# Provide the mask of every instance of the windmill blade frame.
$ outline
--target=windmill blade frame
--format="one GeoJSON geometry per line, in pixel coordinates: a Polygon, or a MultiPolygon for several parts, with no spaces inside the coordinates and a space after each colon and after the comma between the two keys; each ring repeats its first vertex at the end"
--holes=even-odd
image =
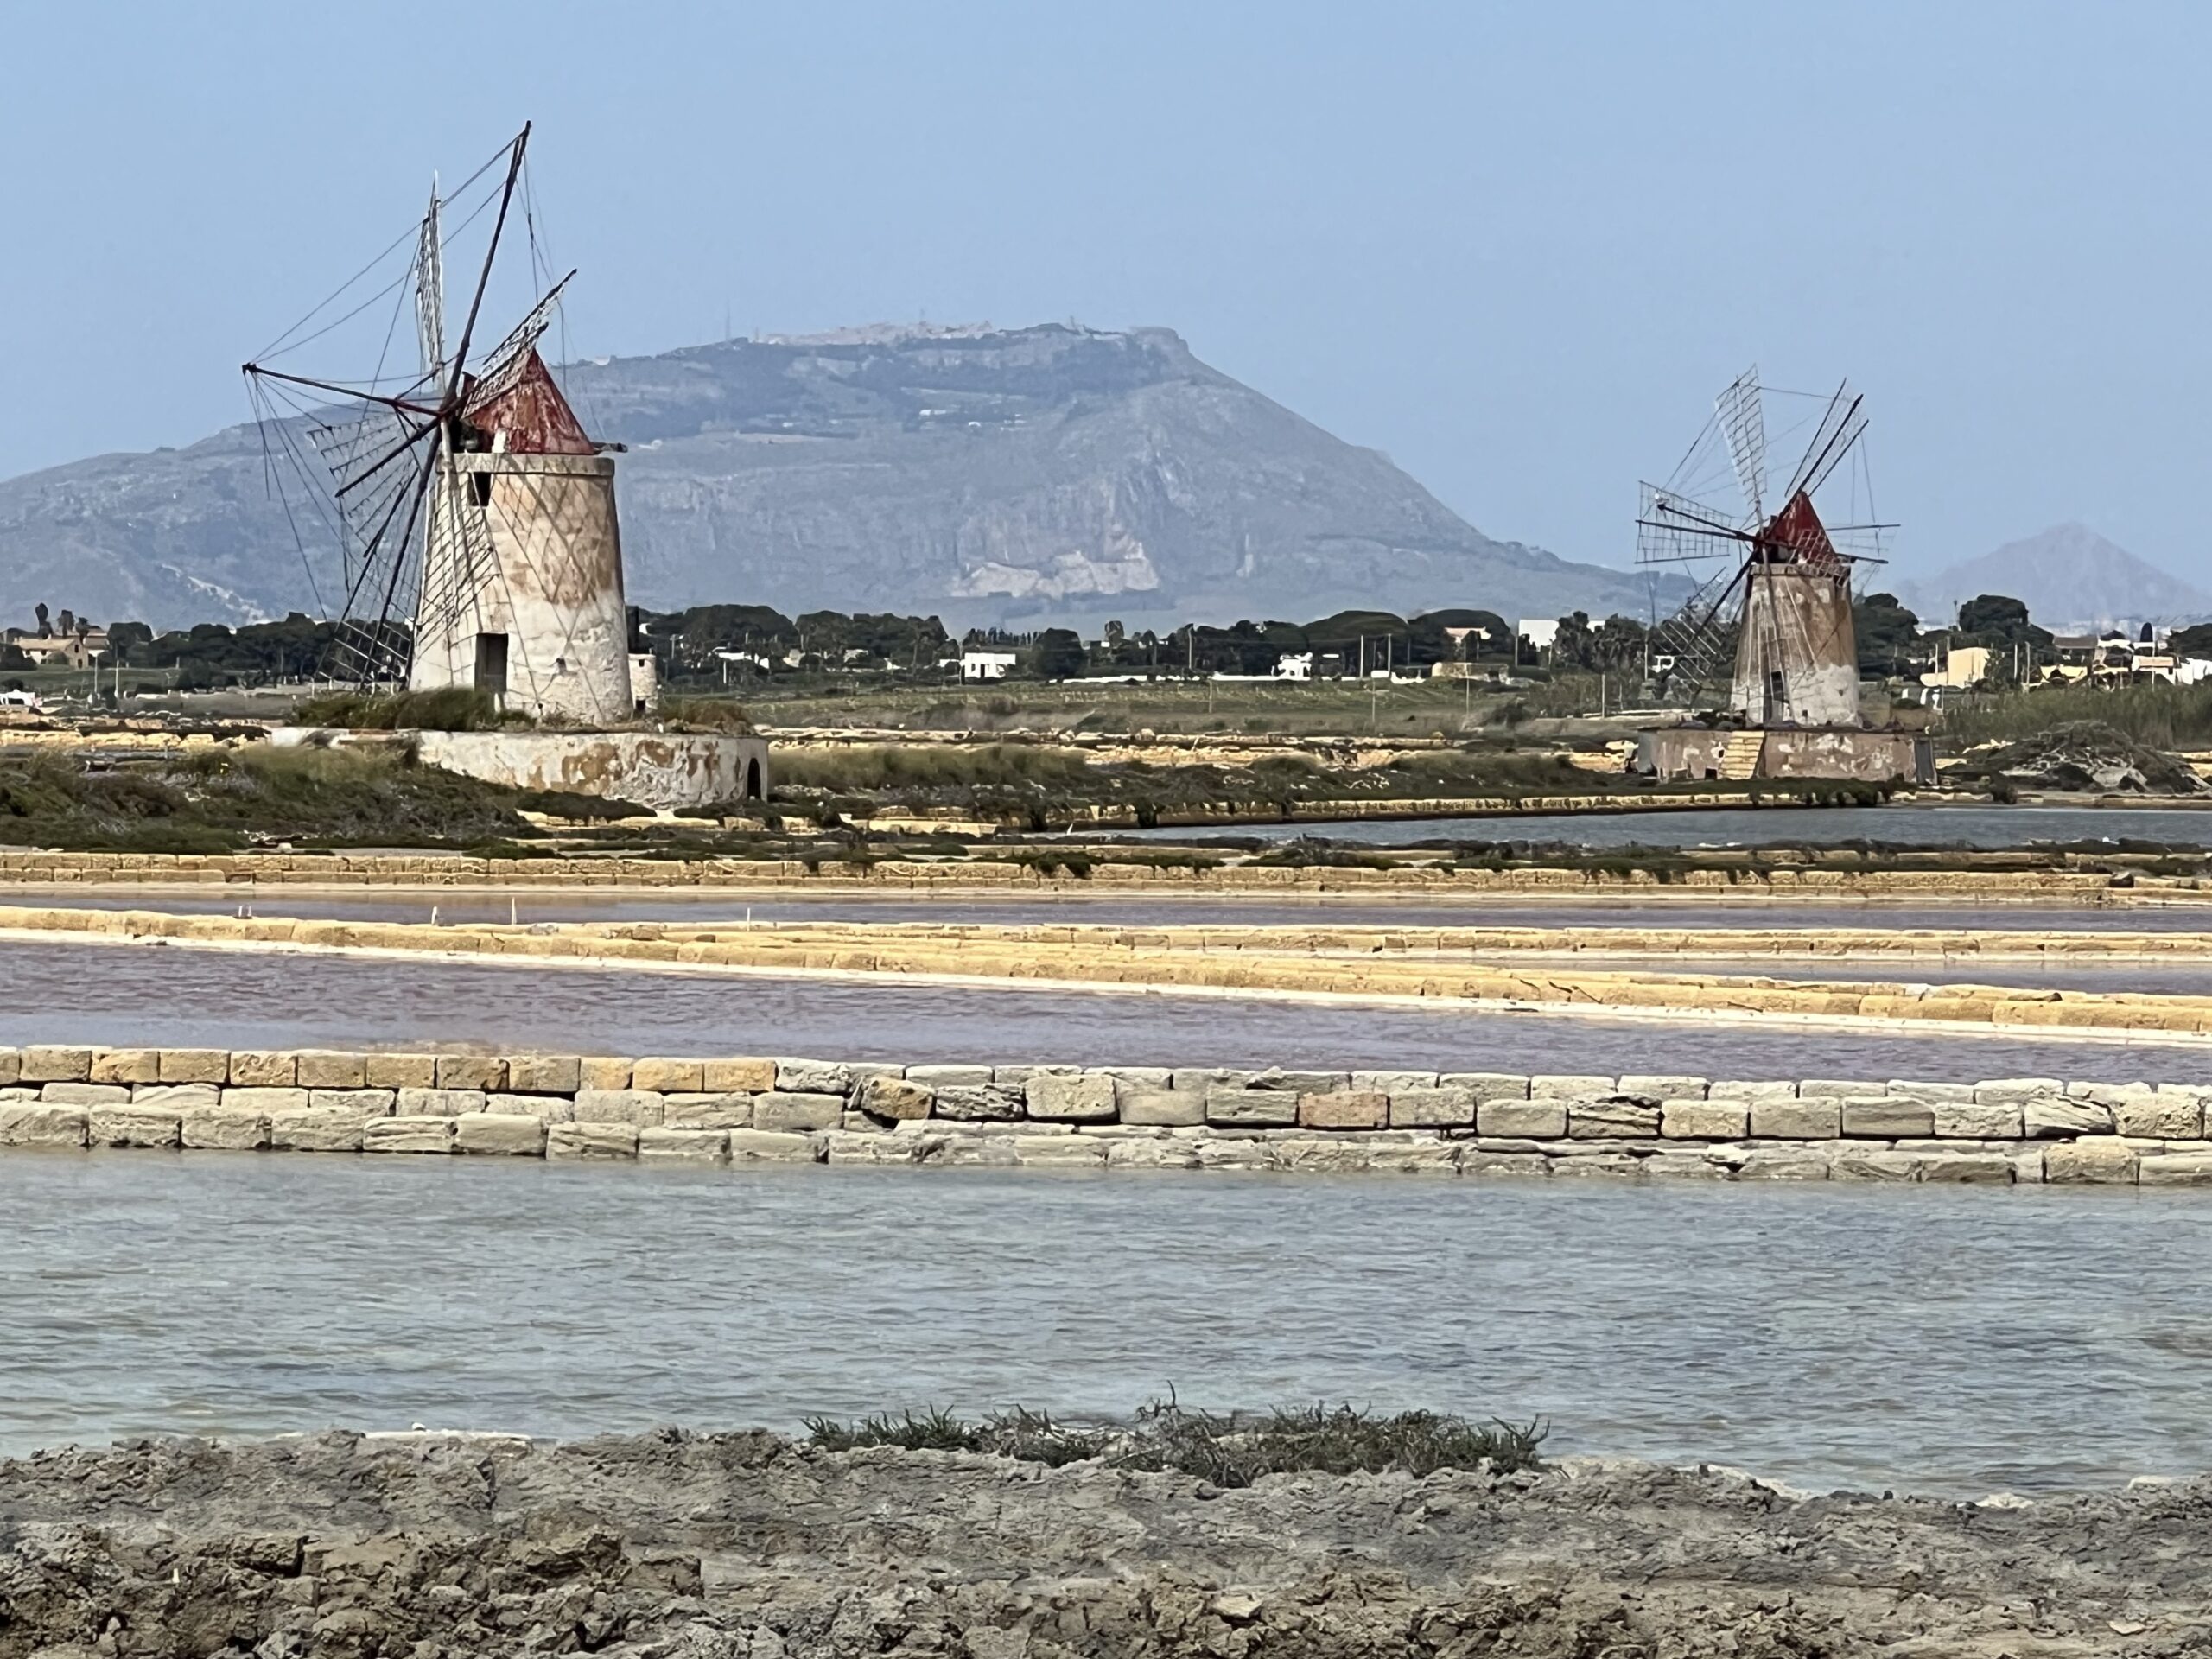
{"type": "MultiPolygon", "coordinates": [[[[504,158],[498,206],[459,342],[448,357],[444,345],[442,203],[434,185],[429,208],[413,233],[413,262],[398,286],[412,288],[422,373],[394,395],[376,382],[351,385],[249,361],[243,366],[259,415],[267,407],[264,391],[278,389],[290,400],[330,480],[326,501],[334,507],[344,592],[329,667],[334,677],[365,684],[408,680],[416,611],[435,575],[427,570],[431,514],[424,511],[445,457],[456,448],[465,404],[478,384],[467,374],[469,351],[514,200],[531,129],[528,124],[463,185],[464,191],[504,158]],[[317,407],[301,403],[302,393],[331,400],[317,407]]],[[[502,370],[527,355],[549,323],[565,278],[539,301],[500,347],[502,370]]],[[[292,345],[285,345],[340,296],[333,296],[263,354],[296,349],[358,315],[368,302],[292,345]]]]}
{"type": "Polygon", "coordinates": [[[1796,472],[1792,476],[1784,500],[1815,493],[1853,449],[1863,435],[1866,423],[1863,395],[1853,394],[1847,380],[1831,399],[1796,472]]]}
{"type": "Polygon", "coordinates": [[[1701,694],[1717,683],[1726,683],[1732,670],[1734,645],[1727,616],[1747,578],[1749,562],[1741,562],[1711,574],[1676,611],[1655,621],[1650,632],[1653,651],[1674,659],[1666,677],[1669,696],[1694,706],[1701,694]]]}
{"type": "Polygon", "coordinates": [[[1764,521],[1764,490],[1767,462],[1767,443],[1758,373],[1756,364],[1744,372],[1715,398],[1715,413],[1747,511],[1744,528],[1754,529],[1764,521]]]}
{"type": "Polygon", "coordinates": [[[1645,481],[1640,485],[1641,504],[1638,517],[1638,564],[1683,563],[1738,556],[1738,549],[1749,542],[1748,533],[1732,523],[1724,510],[1692,499],[1678,492],[1645,481]]]}

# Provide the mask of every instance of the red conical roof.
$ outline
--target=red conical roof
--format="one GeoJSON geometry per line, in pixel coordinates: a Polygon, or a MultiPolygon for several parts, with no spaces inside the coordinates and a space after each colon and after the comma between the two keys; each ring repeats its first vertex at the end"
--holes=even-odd
{"type": "Polygon", "coordinates": [[[1806,492],[1800,489],[1770,520],[1755,539],[1758,554],[1771,563],[1802,562],[1841,567],[1846,562],[1839,556],[1806,492]]]}
{"type": "Polygon", "coordinates": [[[469,424],[490,435],[494,449],[510,453],[591,455],[598,452],[533,346],[509,368],[492,377],[493,385],[472,390],[463,416],[469,424]]]}

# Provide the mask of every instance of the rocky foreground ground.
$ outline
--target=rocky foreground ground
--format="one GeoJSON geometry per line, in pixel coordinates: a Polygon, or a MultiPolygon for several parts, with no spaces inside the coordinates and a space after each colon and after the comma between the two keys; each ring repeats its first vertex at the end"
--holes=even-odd
{"type": "Polygon", "coordinates": [[[550,1446],[482,1437],[323,1435],[242,1444],[151,1442],[0,1463],[0,1655],[474,1656],[582,1651],[689,1659],[884,1655],[1039,1659],[1066,1656],[1554,1656],[1591,1659],[1702,1656],[2203,1654],[2212,1639],[2212,1479],[2030,1503],[1788,1494],[1732,1471],[1570,1460],[1534,1473],[1268,1477],[1243,1490],[1087,1464],[1056,1468],[969,1453],[818,1451],[766,1434],[669,1433],[550,1446]]]}

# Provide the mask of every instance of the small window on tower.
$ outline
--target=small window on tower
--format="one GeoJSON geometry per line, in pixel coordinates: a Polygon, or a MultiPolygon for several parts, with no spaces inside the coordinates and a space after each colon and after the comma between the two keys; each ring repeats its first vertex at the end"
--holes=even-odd
{"type": "Polygon", "coordinates": [[[479,508],[488,508],[491,503],[493,475],[487,471],[474,471],[468,474],[470,499],[479,508]]]}

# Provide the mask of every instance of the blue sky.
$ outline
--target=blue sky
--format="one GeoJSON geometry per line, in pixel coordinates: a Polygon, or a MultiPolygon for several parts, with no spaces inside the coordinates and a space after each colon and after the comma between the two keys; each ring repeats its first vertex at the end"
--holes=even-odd
{"type": "Polygon", "coordinates": [[[2201,5],[1868,4],[573,6],[11,8],[0,118],[8,245],[0,264],[0,476],[106,450],[186,442],[248,414],[236,366],[417,214],[430,171],[465,172],[529,117],[536,189],[554,256],[582,268],[567,315],[578,353],[646,353],[718,336],[891,318],[1172,325],[1206,359],[1351,441],[1382,448],[1486,532],[1610,563],[1630,558],[1636,480],[1670,468],[1723,383],[1753,361],[1777,384],[1823,387],[1847,375],[1870,396],[1873,477],[1907,575],[2075,517],[2189,579],[2210,585],[2197,478],[2212,442],[2212,212],[2207,212],[2212,8],[2201,5]]]}

